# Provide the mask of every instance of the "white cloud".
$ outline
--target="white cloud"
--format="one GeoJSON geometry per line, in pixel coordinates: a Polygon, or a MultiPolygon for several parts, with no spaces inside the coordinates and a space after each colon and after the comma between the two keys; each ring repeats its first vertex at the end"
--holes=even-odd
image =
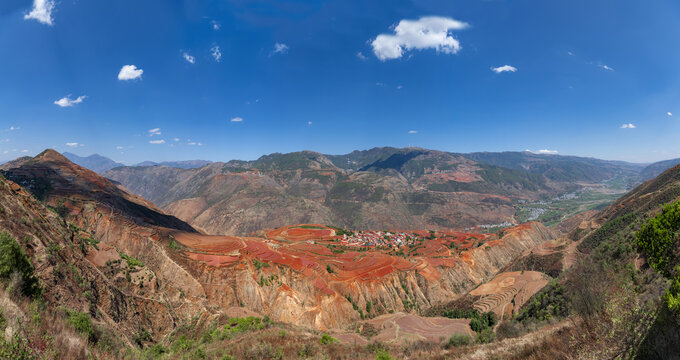
{"type": "Polygon", "coordinates": [[[222,54],[220,50],[220,47],[216,45],[215,45],[209,50],[211,50],[211,54],[214,59],[216,62],[220,62],[221,60],[222,54]]]}
{"type": "Polygon", "coordinates": [[[307,123],[308,125],[312,125],[312,121],[308,121],[307,123]]]}
{"type": "Polygon", "coordinates": [[[404,87],[402,85],[398,85],[396,88],[398,90],[400,90],[404,87]]]}
{"type": "Polygon", "coordinates": [[[567,51],[567,54],[571,56],[575,55],[574,54],[572,51],[567,51]]]}
{"type": "Polygon", "coordinates": [[[541,149],[536,152],[538,154],[550,154],[555,155],[553,154],[558,154],[558,151],[556,150],[541,149]]]}
{"type": "Polygon", "coordinates": [[[237,122],[239,123],[244,121],[243,118],[239,117],[235,117],[230,120],[232,122],[237,122]]]}
{"type": "Polygon", "coordinates": [[[80,144],[77,142],[68,142],[64,145],[71,147],[78,147],[80,144]]]}
{"type": "Polygon", "coordinates": [[[24,15],[24,19],[28,20],[33,19],[43,24],[49,25],[53,25],[52,11],[54,10],[55,6],[55,0],[34,0],[32,9],[29,13],[24,15]]]}
{"type": "Polygon", "coordinates": [[[431,17],[422,17],[417,20],[402,20],[394,28],[394,34],[380,34],[371,43],[375,56],[384,61],[390,59],[394,59],[401,58],[405,52],[414,49],[422,50],[425,49],[434,49],[438,52],[442,52],[448,54],[455,54],[461,50],[461,46],[459,41],[450,35],[450,31],[455,30],[462,30],[469,26],[467,23],[445,17],[429,16],[431,17]]]}
{"type": "Polygon", "coordinates": [[[674,115],[670,112],[667,112],[668,117],[669,116],[673,116],[674,115]]]}
{"type": "Polygon", "coordinates": [[[621,129],[633,129],[637,127],[634,124],[630,123],[626,124],[623,124],[621,127],[621,129]]]}
{"type": "Polygon", "coordinates": [[[274,44],[274,48],[273,53],[276,54],[278,53],[283,54],[287,53],[289,49],[288,45],[287,45],[283,43],[278,43],[278,42],[274,44]]]}
{"type": "Polygon", "coordinates": [[[70,95],[56,101],[53,103],[61,107],[71,107],[75,105],[75,104],[79,104],[83,102],[83,100],[87,97],[84,95],[78,97],[78,98],[74,99],[70,99],[70,95]]]}
{"type": "Polygon", "coordinates": [[[363,60],[367,60],[367,58],[360,50],[356,55],[359,59],[363,60]]]}
{"type": "Polygon", "coordinates": [[[211,22],[213,30],[219,30],[221,26],[217,21],[213,20],[211,22]]]}
{"type": "Polygon", "coordinates": [[[188,62],[192,64],[196,63],[195,62],[195,58],[188,53],[189,52],[184,52],[183,54],[183,58],[188,62]]]}
{"type": "Polygon", "coordinates": [[[155,135],[161,135],[162,133],[160,128],[156,128],[148,130],[149,136],[151,137],[155,135]]]}
{"type": "Polygon", "coordinates": [[[15,131],[20,129],[20,127],[10,126],[8,130],[11,131],[15,131]]]}
{"type": "Polygon", "coordinates": [[[118,79],[121,80],[132,80],[137,79],[142,77],[143,71],[142,69],[138,69],[135,65],[124,65],[121,69],[118,75],[118,79]]]}
{"type": "Polygon", "coordinates": [[[150,140],[149,143],[152,144],[164,144],[165,142],[165,140],[150,140]]]}
{"type": "Polygon", "coordinates": [[[416,130],[411,130],[407,132],[410,134],[415,134],[419,132],[416,130]]]}
{"type": "Polygon", "coordinates": [[[116,146],[116,149],[118,150],[122,150],[125,148],[122,146],[116,146]]]}
{"type": "Polygon", "coordinates": [[[29,151],[30,150],[25,150],[25,149],[20,152],[22,153],[28,153],[29,151]]]}
{"type": "Polygon", "coordinates": [[[607,65],[598,65],[603,69],[609,71],[615,71],[615,70],[607,65]]]}
{"type": "Polygon", "coordinates": [[[180,139],[176,137],[172,139],[174,140],[172,141],[179,142],[180,140],[180,139]]]}
{"type": "Polygon", "coordinates": [[[516,72],[517,70],[518,69],[514,67],[509,65],[505,65],[503,66],[498,67],[494,68],[491,68],[491,70],[498,74],[498,73],[507,72],[516,72]]]}

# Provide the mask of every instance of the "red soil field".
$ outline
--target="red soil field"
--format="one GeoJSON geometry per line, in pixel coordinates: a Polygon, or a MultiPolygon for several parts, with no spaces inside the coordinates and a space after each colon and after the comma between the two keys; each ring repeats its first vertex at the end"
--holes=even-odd
{"type": "Polygon", "coordinates": [[[495,235],[470,233],[450,231],[434,233],[434,239],[429,231],[413,231],[408,233],[421,238],[410,245],[405,245],[399,248],[353,247],[341,244],[342,237],[336,235],[336,230],[320,224],[305,224],[288,226],[269,231],[262,237],[212,236],[192,233],[176,232],[170,233],[174,238],[186,247],[186,257],[213,267],[234,266],[250,266],[255,260],[272,265],[288,267],[307,276],[314,277],[314,285],[325,293],[333,293],[328,284],[335,282],[359,281],[366,282],[378,281],[382,278],[395,272],[416,270],[428,280],[436,280],[442,276],[438,268],[445,267],[454,267],[458,261],[472,262],[467,250],[481,245],[492,246],[498,242],[495,235]]]}

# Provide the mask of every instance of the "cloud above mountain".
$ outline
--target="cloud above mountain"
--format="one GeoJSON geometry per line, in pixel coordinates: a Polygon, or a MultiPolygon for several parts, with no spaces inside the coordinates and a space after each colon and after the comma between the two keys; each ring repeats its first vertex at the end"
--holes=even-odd
{"type": "Polygon", "coordinates": [[[118,75],[118,80],[126,81],[141,78],[143,71],[142,69],[138,69],[135,65],[124,65],[121,69],[118,75]]]}
{"type": "Polygon", "coordinates": [[[492,71],[498,74],[500,73],[507,72],[516,72],[517,70],[518,69],[510,65],[505,65],[499,67],[491,68],[492,71]]]}
{"type": "Polygon", "coordinates": [[[401,58],[405,53],[413,49],[419,50],[432,49],[447,54],[455,54],[461,50],[460,42],[449,33],[454,30],[461,30],[469,27],[469,24],[447,17],[429,16],[414,20],[402,20],[393,28],[394,34],[380,34],[371,43],[375,56],[382,61],[401,58]]]}
{"type": "Polygon", "coordinates": [[[88,96],[82,95],[75,99],[71,99],[69,95],[65,97],[55,101],[53,103],[61,107],[71,107],[77,104],[79,104],[83,102],[83,100],[88,96]]]}
{"type": "Polygon", "coordinates": [[[31,19],[35,20],[43,24],[51,26],[53,25],[53,21],[52,12],[55,7],[55,0],[34,0],[32,9],[28,14],[24,15],[24,19],[28,20],[31,19]]]}

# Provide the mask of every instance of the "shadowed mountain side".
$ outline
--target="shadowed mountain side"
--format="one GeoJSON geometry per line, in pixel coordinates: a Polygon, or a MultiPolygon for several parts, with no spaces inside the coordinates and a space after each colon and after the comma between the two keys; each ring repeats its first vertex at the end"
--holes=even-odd
{"type": "Polygon", "coordinates": [[[188,224],[170,215],[166,214],[150,202],[138,196],[132,194],[90,170],[86,169],[74,164],[56,151],[48,149],[30,160],[25,161],[18,166],[3,170],[4,176],[29,190],[39,199],[45,201],[58,198],[74,198],[92,199],[107,207],[112,211],[125,216],[137,222],[191,232],[195,230],[188,224]]]}

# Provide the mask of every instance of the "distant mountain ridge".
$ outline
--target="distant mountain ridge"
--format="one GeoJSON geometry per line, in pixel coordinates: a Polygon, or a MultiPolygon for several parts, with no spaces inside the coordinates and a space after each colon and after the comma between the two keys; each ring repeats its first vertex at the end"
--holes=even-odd
{"type": "Polygon", "coordinates": [[[226,162],[215,162],[199,168],[185,169],[166,167],[120,167],[107,171],[103,175],[161,206],[166,211],[199,228],[215,234],[246,234],[264,228],[274,228],[293,223],[311,223],[332,224],[357,229],[409,229],[424,228],[443,229],[509,222],[515,222],[516,202],[538,200],[581,189],[591,184],[601,184],[611,179],[619,179],[618,183],[633,185],[642,166],[623,162],[555,155],[539,155],[521,152],[461,154],[418,148],[396,148],[386,147],[353,152],[345,155],[326,155],[311,151],[269,154],[252,161],[233,160],[226,162]]]}
{"type": "Polygon", "coordinates": [[[167,161],[159,162],[145,161],[131,166],[141,167],[148,166],[165,166],[183,169],[199,168],[212,163],[212,161],[204,160],[187,160],[183,161],[167,161]]]}
{"type": "Polygon", "coordinates": [[[93,171],[99,173],[106,171],[119,166],[126,166],[123,164],[115,161],[109,158],[102,156],[98,154],[94,154],[84,157],[79,156],[75,154],[68,152],[64,152],[62,155],[72,162],[80,166],[84,167],[93,171]]]}
{"type": "Polygon", "coordinates": [[[680,164],[680,157],[675,159],[665,160],[654,163],[647,166],[641,171],[639,177],[640,181],[644,181],[649,180],[655,178],[669,169],[679,164],[680,164]]]}
{"type": "MultiPolygon", "coordinates": [[[[89,169],[97,173],[101,173],[117,167],[127,166],[124,164],[113,160],[104,156],[98,154],[94,154],[84,157],[68,152],[64,152],[62,155],[72,162],[78,165],[89,169]]],[[[131,166],[141,167],[150,166],[165,166],[183,169],[188,169],[201,167],[211,163],[211,161],[203,160],[186,160],[182,161],[167,161],[159,162],[145,161],[131,166]]]]}

